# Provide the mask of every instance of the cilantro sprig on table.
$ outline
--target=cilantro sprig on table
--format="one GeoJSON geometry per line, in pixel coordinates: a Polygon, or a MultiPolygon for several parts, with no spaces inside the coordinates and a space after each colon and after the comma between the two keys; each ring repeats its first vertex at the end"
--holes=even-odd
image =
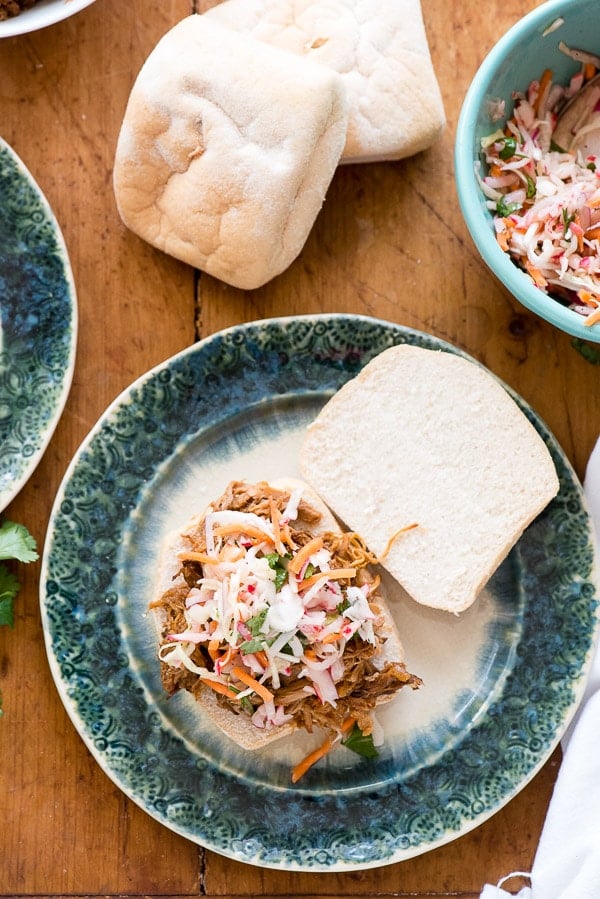
{"type": "MultiPolygon", "coordinates": [[[[26,563],[32,562],[38,559],[38,555],[35,540],[25,526],[5,519],[0,525],[0,626],[14,627],[14,600],[20,588],[20,584],[17,578],[3,562],[7,560],[14,560],[26,563]]],[[[2,697],[0,693],[0,715],[2,715],[2,697]]]]}
{"type": "Polygon", "coordinates": [[[38,555],[35,540],[25,526],[5,519],[0,525],[0,625],[7,625],[11,628],[14,624],[14,600],[20,588],[19,580],[1,561],[8,560],[14,560],[26,563],[32,562],[38,559],[38,555]]]}

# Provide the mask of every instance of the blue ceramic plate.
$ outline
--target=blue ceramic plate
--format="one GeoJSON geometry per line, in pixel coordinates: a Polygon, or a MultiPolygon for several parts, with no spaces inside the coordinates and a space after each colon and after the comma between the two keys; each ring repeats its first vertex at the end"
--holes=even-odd
{"type": "Polygon", "coordinates": [[[581,696],[598,623],[593,543],[580,485],[552,436],[521,399],[515,398],[549,446],[561,478],[560,494],[527,531],[474,606],[459,617],[418,606],[388,582],[392,606],[400,627],[410,669],[425,679],[420,691],[403,691],[378,713],[387,741],[377,760],[367,761],[340,747],[293,787],[289,771],[313,738],[287,738],[260,752],[245,752],[211,730],[188,694],[166,699],[160,685],[154,629],[145,612],[153,593],[160,548],[165,536],[219,495],[231,477],[268,478],[297,474],[298,449],[305,427],[329,396],[381,350],[400,342],[459,353],[435,338],[382,321],[343,314],[279,319],[239,326],[203,340],[140,378],[109,408],[79,450],[58,493],[48,533],[41,578],[41,607],[51,671],[76,728],[103,769],[131,799],[169,828],[206,847],[243,862],[278,868],[330,872],[371,867],[405,859],[458,837],[493,814],[526,784],[553,751],[581,696]]]}
{"type": "Polygon", "coordinates": [[[17,493],[36,467],[55,429],[70,388],[75,358],[77,319],[75,290],[66,248],[58,225],[46,200],[24,165],[6,143],[0,139],[0,512],[17,493]]]}

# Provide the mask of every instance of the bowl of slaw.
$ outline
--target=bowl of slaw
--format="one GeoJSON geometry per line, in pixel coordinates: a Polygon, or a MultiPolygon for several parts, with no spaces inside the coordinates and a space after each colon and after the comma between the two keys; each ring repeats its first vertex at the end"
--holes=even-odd
{"type": "Polygon", "coordinates": [[[600,287],[600,242],[587,239],[573,205],[563,200],[563,188],[577,182],[577,191],[588,190],[586,203],[600,203],[600,160],[581,154],[566,153],[552,142],[552,130],[563,107],[600,70],[593,64],[600,56],[600,3],[596,0],[549,0],[519,20],[503,35],[481,64],[464,99],[458,122],[455,145],[455,174],[459,204],[472,239],[487,266],[524,307],[568,334],[588,341],[600,342],[600,298],[593,285],[600,287]],[[560,275],[549,275],[551,262],[560,275]],[[568,289],[564,289],[561,267],[568,289]],[[547,200],[554,190],[553,203],[547,200]]]}

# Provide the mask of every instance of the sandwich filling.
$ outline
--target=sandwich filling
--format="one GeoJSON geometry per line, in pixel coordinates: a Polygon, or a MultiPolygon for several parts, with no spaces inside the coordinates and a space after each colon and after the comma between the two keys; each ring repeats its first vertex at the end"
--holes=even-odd
{"type": "Polygon", "coordinates": [[[210,688],[232,713],[247,715],[256,728],[269,730],[289,724],[312,732],[314,725],[328,728],[337,740],[358,730],[362,736],[372,734],[374,705],[407,685],[416,688],[421,683],[400,660],[382,662],[379,658],[387,636],[378,593],[379,578],[368,569],[376,560],[357,533],[314,532],[321,514],[302,497],[301,489],[278,490],[263,482],[255,485],[233,481],[196,526],[184,535],[190,546],[179,554],[182,578],[151,605],[161,611],[164,622],[159,652],[163,684],[169,695],[183,688],[196,696],[210,688]]]}

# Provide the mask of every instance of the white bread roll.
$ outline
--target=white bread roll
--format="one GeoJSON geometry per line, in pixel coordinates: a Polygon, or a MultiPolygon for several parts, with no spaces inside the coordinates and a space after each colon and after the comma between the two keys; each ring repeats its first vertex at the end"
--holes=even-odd
{"type": "MultiPolygon", "coordinates": [[[[218,728],[244,750],[256,750],[293,733],[297,729],[294,723],[285,723],[267,730],[255,726],[246,714],[236,714],[222,705],[213,690],[206,686],[196,697],[197,708],[211,719],[218,728]]],[[[208,506],[201,514],[196,516],[180,531],[172,533],[165,542],[158,567],[155,600],[159,600],[168,591],[185,585],[178,554],[189,549],[189,541],[185,536],[197,532],[198,526],[212,507],[208,506]]],[[[327,533],[341,533],[339,524],[322,500],[302,482],[295,479],[287,478],[271,482],[270,487],[289,493],[301,488],[303,498],[320,517],[316,520],[305,521],[301,516],[294,521],[294,525],[316,536],[327,533]]],[[[387,663],[404,662],[404,651],[395,622],[385,600],[384,592],[380,585],[377,592],[377,605],[381,612],[381,622],[377,630],[378,635],[385,639],[374,661],[375,668],[382,669],[387,663]]],[[[151,602],[151,611],[159,641],[165,638],[165,613],[151,602]]],[[[389,702],[393,696],[378,696],[377,705],[389,702]]]]}
{"type": "Polygon", "coordinates": [[[415,600],[425,605],[457,613],[468,607],[526,528],[558,492],[559,484],[554,463],[540,436],[501,384],[483,368],[453,353],[406,346],[396,346],[381,353],[333,396],[310,426],[301,449],[301,473],[347,527],[358,530],[385,567],[415,600]],[[419,526],[393,537],[399,530],[412,524],[419,526]]]}
{"type": "Polygon", "coordinates": [[[163,37],[143,65],[131,92],[117,144],[114,171],[114,190],[120,217],[131,230],[159,249],[243,290],[257,288],[284,270],[300,252],[319,211],[343,148],[347,124],[347,102],[342,78],[330,70],[227,29],[200,15],[191,15],[180,22],[163,37]]]}
{"type": "Polygon", "coordinates": [[[350,100],[348,131],[341,162],[369,162],[407,157],[431,146],[440,135],[445,123],[443,103],[431,58],[419,0],[256,0],[226,0],[203,14],[212,20],[292,53],[322,64],[341,74],[350,100]]]}

